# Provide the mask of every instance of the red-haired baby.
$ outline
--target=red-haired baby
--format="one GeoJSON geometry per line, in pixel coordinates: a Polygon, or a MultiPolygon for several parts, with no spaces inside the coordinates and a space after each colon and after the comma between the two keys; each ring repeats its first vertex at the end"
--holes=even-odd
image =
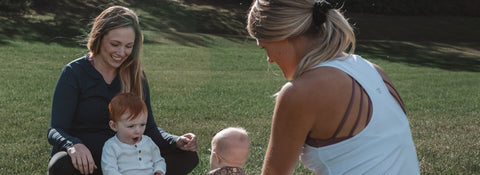
{"type": "Polygon", "coordinates": [[[102,170],[104,175],[115,174],[145,174],[164,175],[166,172],[166,164],[164,159],[161,155],[158,146],[153,142],[151,138],[142,134],[144,133],[147,121],[147,108],[144,102],[137,96],[131,93],[120,93],[113,98],[109,104],[110,116],[109,124],[111,129],[116,132],[115,136],[106,141],[103,147],[101,163],[102,170]]]}

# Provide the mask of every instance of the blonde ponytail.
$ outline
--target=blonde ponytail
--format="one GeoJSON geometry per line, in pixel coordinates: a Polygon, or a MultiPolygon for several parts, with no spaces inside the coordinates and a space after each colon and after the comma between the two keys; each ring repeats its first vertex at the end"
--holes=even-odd
{"type": "Polygon", "coordinates": [[[293,79],[300,77],[304,73],[320,63],[333,59],[338,55],[345,51],[350,47],[348,53],[353,54],[355,47],[355,37],[353,29],[343,15],[338,9],[326,9],[324,21],[321,21],[321,25],[315,23],[313,15],[313,11],[314,4],[319,2],[312,0],[298,0],[294,1],[288,0],[255,0],[250,8],[247,24],[247,29],[251,37],[261,41],[278,41],[305,35],[309,37],[313,37],[317,45],[314,49],[307,53],[297,66],[294,74],[293,79]]]}

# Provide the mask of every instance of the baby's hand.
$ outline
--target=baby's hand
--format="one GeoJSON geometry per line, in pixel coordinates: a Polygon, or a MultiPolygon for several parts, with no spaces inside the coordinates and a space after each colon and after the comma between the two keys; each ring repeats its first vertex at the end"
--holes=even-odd
{"type": "Polygon", "coordinates": [[[161,171],[157,171],[153,174],[156,175],[164,175],[161,171]]]}

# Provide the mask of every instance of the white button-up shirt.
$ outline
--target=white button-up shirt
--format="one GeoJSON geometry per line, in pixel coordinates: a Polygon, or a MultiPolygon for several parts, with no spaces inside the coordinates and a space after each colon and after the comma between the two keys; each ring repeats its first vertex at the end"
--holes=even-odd
{"type": "Polygon", "coordinates": [[[115,136],[106,141],[103,148],[102,154],[102,158],[101,163],[103,174],[108,175],[116,175],[120,174],[137,175],[153,174],[155,172],[159,170],[165,174],[166,172],[166,164],[164,159],[161,155],[158,146],[152,141],[150,137],[143,135],[141,141],[140,141],[133,145],[127,144],[122,142],[115,136]]]}

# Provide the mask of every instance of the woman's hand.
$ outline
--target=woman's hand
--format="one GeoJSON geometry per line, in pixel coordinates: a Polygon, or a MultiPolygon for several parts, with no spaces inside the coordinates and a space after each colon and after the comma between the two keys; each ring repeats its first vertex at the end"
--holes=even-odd
{"type": "Polygon", "coordinates": [[[197,139],[195,135],[191,133],[187,133],[179,137],[176,142],[177,147],[182,150],[187,151],[197,151],[198,147],[197,143],[197,139]]]}
{"type": "Polygon", "coordinates": [[[73,166],[83,174],[92,174],[95,168],[96,169],[97,169],[91,153],[87,147],[83,144],[78,143],[80,144],[76,144],[69,148],[67,150],[68,155],[71,157],[73,166]]]}

